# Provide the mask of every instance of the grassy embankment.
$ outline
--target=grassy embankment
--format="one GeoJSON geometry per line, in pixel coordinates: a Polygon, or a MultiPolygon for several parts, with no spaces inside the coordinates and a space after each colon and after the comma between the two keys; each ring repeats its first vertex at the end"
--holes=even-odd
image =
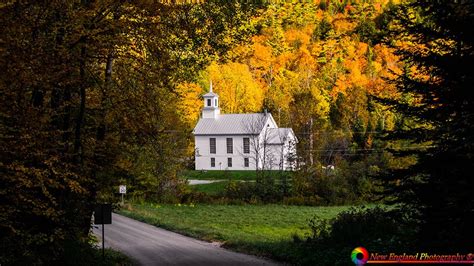
{"type": "Polygon", "coordinates": [[[214,170],[210,171],[196,170],[186,170],[181,173],[181,177],[185,179],[209,180],[256,180],[256,171],[245,171],[231,170],[227,171],[223,170],[214,170]]]}
{"type": "Polygon", "coordinates": [[[135,219],[193,237],[211,241],[218,241],[223,243],[224,247],[243,252],[267,257],[283,261],[292,262],[297,261],[298,252],[293,245],[293,235],[304,236],[310,233],[308,225],[309,220],[316,215],[321,218],[328,219],[335,217],[338,213],[349,208],[348,206],[319,207],[272,205],[198,205],[140,204],[132,204],[119,211],[119,213],[135,219]]]}
{"type": "MultiPolygon", "coordinates": [[[[206,171],[186,170],[181,173],[181,178],[185,179],[196,180],[219,180],[219,182],[209,183],[211,184],[207,184],[191,185],[192,189],[199,192],[203,192],[210,195],[216,195],[223,192],[229,180],[242,182],[244,181],[248,182],[252,182],[256,180],[256,171],[240,171],[236,170],[228,171],[220,170],[206,171]]],[[[278,182],[278,178],[281,173],[280,171],[268,171],[269,174],[275,176],[276,182],[278,182]]],[[[285,172],[283,173],[289,175],[291,172],[285,172]]]]}

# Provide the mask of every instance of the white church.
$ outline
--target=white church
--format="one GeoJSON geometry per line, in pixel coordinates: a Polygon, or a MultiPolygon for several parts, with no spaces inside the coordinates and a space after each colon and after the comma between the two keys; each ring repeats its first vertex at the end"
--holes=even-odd
{"type": "Polygon", "coordinates": [[[279,128],[270,113],[232,114],[220,114],[219,98],[217,94],[213,92],[211,83],[209,92],[203,95],[204,103],[201,117],[193,131],[195,138],[195,170],[257,170],[291,170],[295,168],[294,159],[296,152],[297,138],[291,128],[279,128]]]}

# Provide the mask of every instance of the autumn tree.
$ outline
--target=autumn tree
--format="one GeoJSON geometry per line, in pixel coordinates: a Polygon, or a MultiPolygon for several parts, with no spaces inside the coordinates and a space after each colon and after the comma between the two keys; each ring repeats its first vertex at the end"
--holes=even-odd
{"type": "Polygon", "coordinates": [[[240,26],[253,11],[254,5],[243,6],[236,2],[168,5],[158,2],[141,1],[134,3],[123,1],[60,1],[44,3],[32,1],[11,1],[0,4],[1,46],[0,64],[4,70],[0,74],[1,104],[0,108],[1,126],[0,165],[2,188],[0,195],[2,263],[27,265],[61,263],[64,243],[68,241],[87,242],[94,203],[115,201],[114,193],[119,182],[132,183],[132,190],[143,191],[145,196],[162,196],[167,188],[178,190],[176,172],[179,167],[187,139],[178,134],[186,128],[177,115],[183,115],[176,106],[178,85],[191,81],[191,73],[199,72],[214,58],[222,56],[246,35],[247,28],[240,26]]]}
{"type": "Polygon", "coordinates": [[[8,253],[2,253],[2,261],[21,264],[46,263],[58,258],[64,240],[85,240],[89,231],[91,210],[95,200],[98,184],[95,179],[99,171],[114,161],[112,141],[103,134],[106,112],[105,99],[109,84],[106,63],[114,48],[124,43],[118,30],[120,26],[119,19],[123,15],[120,3],[71,3],[59,2],[44,4],[17,1],[1,6],[2,44],[0,61],[5,70],[1,73],[2,120],[1,127],[2,143],[1,147],[2,189],[1,197],[2,227],[2,249],[8,253]]]}
{"type": "Polygon", "coordinates": [[[207,85],[210,79],[213,83],[215,90],[220,96],[220,107],[224,113],[242,113],[255,112],[262,109],[264,90],[257,83],[254,79],[247,65],[236,63],[230,63],[218,65],[216,64],[211,64],[207,69],[208,74],[203,76],[202,83],[207,85]]]}

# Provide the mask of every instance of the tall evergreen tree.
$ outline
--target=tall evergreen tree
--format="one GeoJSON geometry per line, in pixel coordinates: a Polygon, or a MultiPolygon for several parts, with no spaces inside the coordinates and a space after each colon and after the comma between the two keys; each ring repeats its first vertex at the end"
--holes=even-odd
{"type": "Polygon", "coordinates": [[[472,167],[474,163],[473,139],[474,135],[473,107],[474,41],[474,1],[444,1],[422,0],[409,2],[396,11],[396,22],[393,39],[397,40],[399,54],[411,71],[406,71],[398,77],[397,84],[400,90],[414,99],[411,103],[391,102],[396,111],[402,114],[411,125],[405,124],[395,137],[424,147],[415,151],[418,159],[416,164],[404,170],[399,170],[390,174],[387,193],[395,198],[395,202],[410,214],[417,222],[418,246],[436,249],[458,251],[472,246],[474,235],[474,200],[473,196],[474,182],[472,167]]]}

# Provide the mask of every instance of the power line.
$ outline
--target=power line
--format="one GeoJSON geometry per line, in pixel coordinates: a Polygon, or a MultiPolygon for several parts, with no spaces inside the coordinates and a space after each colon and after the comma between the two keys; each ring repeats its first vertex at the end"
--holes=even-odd
{"type": "MultiPolygon", "coordinates": [[[[324,135],[329,135],[350,133],[352,134],[356,133],[367,134],[384,134],[389,132],[371,131],[343,131],[335,132],[333,131],[331,132],[319,130],[316,130],[312,132],[294,132],[296,136],[297,135],[309,135],[321,133],[324,133],[324,135]]],[[[192,131],[172,130],[166,130],[159,133],[168,134],[187,134],[192,135],[192,131]]]]}
{"type": "Polygon", "coordinates": [[[367,149],[363,148],[359,148],[351,149],[353,148],[339,149],[305,149],[302,151],[308,151],[312,152],[317,151],[325,151],[330,152],[330,151],[334,152],[341,151],[384,151],[389,150],[397,152],[399,151],[410,150],[425,149],[429,148],[433,148],[436,147],[431,145],[429,146],[415,146],[399,148],[369,148],[367,149]]]}

